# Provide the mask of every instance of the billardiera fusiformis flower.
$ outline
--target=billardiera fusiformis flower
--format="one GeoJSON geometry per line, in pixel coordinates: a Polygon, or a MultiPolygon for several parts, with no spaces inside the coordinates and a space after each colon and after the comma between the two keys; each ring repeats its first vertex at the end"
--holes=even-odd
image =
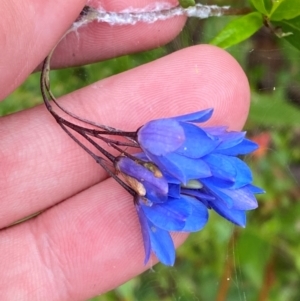
{"type": "MultiPolygon", "coordinates": [[[[135,205],[141,226],[145,252],[145,264],[149,260],[152,250],[161,262],[167,265],[173,265],[175,260],[175,248],[171,236],[169,232],[173,231],[188,232],[193,232],[201,230],[205,225],[208,219],[208,211],[205,205],[197,200],[196,198],[180,194],[180,185],[169,183],[164,176],[153,163],[144,161],[144,164],[126,157],[118,157],[115,163],[116,169],[121,172],[126,181],[137,193],[135,199],[135,205]]],[[[212,199],[209,195],[207,199],[212,199]]],[[[144,157],[143,155],[138,157],[144,157]]]]}
{"type": "Polygon", "coordinates": [[[254,194],[264,191],[252,185],[252,173],[248,166],[236,156],[248,154],[257,149],[257,144],[245,138],[245,132],[227,132],[225,127],[199,127],[194,124],[206,121],[211,117],[213,110],[209,109],[181,116],[150,121],[140,128],[137,134],[137,139],[146,156],[156,164],[168,177],[171,181],[181,185],[183,193],[197,197],[199,192],[209,194],[216,200],[206,202],[207,206],[234,223],[241,226],[246,226],[245,211],[256,208],[257,202],[254,194]]]}
{"type": "Polygon", "coordinates": [[[254,194],[264,192],[260,189],[252,185],[252,174],[247,165],[236,156],[247,154],[255,150],[258,145],[245,138],[245,132],[227,132],[225,127],[198,127],[195,123],[205,122],[211,117],[213,109],[205,110],[177,117],[154,120],[147,123],[135,132],[127,132],[104,125],[91,122],[68,111],[59,105],[50,90],[47,75],[47,59],[43,69],[41,85],[45,104],[49,111],[64,131],[116,180],[123,188],[133,196],[135,206],[140,222],[145,251],[145,264],[149,261],[152,251],[161,262],[167,265],[173,265],[175,260],[175,250],[170,232],[193,232],[201,230],[208,221],[208,209],[212,209],[225,218],[233,223],[244,227],[246,223],[246,211],[257,207],[257,202],[254,194]],[[49,100],[70,117],[89,125],[89,127],[84,127],[61,117],[52,107],[49,100]],[[96,138],[122,153],[122,156],[116,157],[96,141],[96,138]],[[125,151],[124,147],[139,148],[144,152],[134,156],[125,151]],[[93,151],[72,133],[77,133],[93,146],[93,151]],[[96,154],[95,149],[103,155],[96,154]]]}
{"type": "MultiPolygon", "coordinates": [[[[135,206],[140,221],[145,251],[145,264],[149,260],[151,252],[155,253],[159,260],[166,265],[173,265],[175,260],[175,250],[170,232],[192,232],[201,230],[205,225],[208,219],[208,209],[212,209],[225,218],[233,223],[243,227],[246,225],[246,211],[257,208],[255,194],[264,192],[252,184],[252,175],[250,169],[238,156],[248,154],[257,148],[256,144],[245,138],[245,132],[228,132],[225,127],[199,127],[195,124],[208,121],[214,111],[210,109],[171,118],[164,118],[148,122],[136,132],[127,132],[88,120],[68,111],[59,104],[50,89],[50,63],[54,48],[44,61],[41,76],[41,92],[47,109],[67,135],[82,148],[112,177],[129,193],[133,196],[135,206]],[[105,143],[116,151],[120,152],[122,156],[116,157],[100,144],[105,143]],[[142,153],[134,156],[128,153],[124,148],[142,149],[142,153]],[[58,114],[57,108],[63,112],[66,119],[58,114]],[[69,118],[77,121],[73,123],[69,118]]],[[[198,5],[189,10],[179,7],[166,11],[162,14],[158,12],[109,13],[96,10],[90,7],[85,7],[77,20],[66,34],[95,19],[114,24],[134,24],[138,21],[153,22],[154,18],[159,19],[181,14],[190,16],[196,13],[203,18],[203,10],[208,8],[198,5]]],[[[217,14],[225,8],[214,8],[213,14],[217,14]]]]}
{"type": "MultiPolygon", "coordinates": [[[[196,200],[207,208],[212,209],[228,220],[244,228],[246,224],[246,211],[257,208],[257,201],[254,194],[263,193],[261,189],[252,185],[252,173],[248,166],[236,156],[248,154],[257,149],[257,144],[245,138],[245,132],[227,132],[225,127],[204,127],[200,128],[194,124],[206,121],[212,116],[212,109],[202,111],[172,118],[154,120],[147,123],[137,131],[137,140],[144,153],[138,157],[154,163],[167,181],[169,190],[167,201],[165,195],[163,203],[159,204],[147,192],[135,202],[141,224],[145,247],[147,262],[151,249],[164,264],[172,264],[174,250],[166,231],[175,231],[190,232],[198,230],[187,227],[182,229],[174,227],[174,223],[169,220],[166,211],[160,216],[161,212],[171,204],[172,212],[177,214],[184,225],[184,220],[188,224],[195,223],[198,217],[203,223],[199,229],[203,227],[207,219],[207,213],[204,209],[195,210],[195,214],[187,215],[183,208],[191,206],[196,200]]],[[[143,177],[138,175],[138,169],[131,168],[130,173],[139,183],[143,183],[143,177]]],[[[124,163],[122,172],[129,174],[124,163]]]]}

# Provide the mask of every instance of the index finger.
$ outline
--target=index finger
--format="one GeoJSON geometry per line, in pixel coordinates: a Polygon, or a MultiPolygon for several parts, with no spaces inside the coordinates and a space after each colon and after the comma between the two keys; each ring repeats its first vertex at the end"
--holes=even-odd
{"type": "MultiPolygon", "coordinates": [[[[232,129],[240,129],[247,117],[249,102],[249,89],[247,79],[239,65],[226,52],[214,47],[203,45],[184,49],[155,61],[95,83],[61,98],[60,103],[69,110],[94,121],[125,130],[133,131],[150,119],[173,116],[206,108],[214,108],[214,114],[209,123],[229,126],[232,129]]],[[[49,207],[87,188],[106,177],[106,173],[79,147],[64,133],[44,107],[37,107],[32,109],[8,116],[0,120],[1,148],[1,163],[3,172],[0,176],[1,203],[3,208],[0,213],[0,228],[28,215],[49,207]]]]}
{"type": "MultiPolygon", "coordinates": [[[[122,55],[146,50],[156,48],[165,44],[175,38],[184,25],[186,17],[176,17],[163,21],[159,21],[152,23],[147,23],[139,22],[134,25],[112,25],[105,23],[94,22],[79,29],[78,31],[70,33],[59,45],[52,62],[53,67],[58,67],[85,64],[122,55]]],[[[106,11],[115,12],[119,12],[129,8],[133,10],[137,9],[150,10],[155,7],[155,2],[148,0],[132,0],[130,1],[101,1],[101,7],[106,11]]],[[[170,0],[162,4],[166,7],[178,5],[178,1],[170,0]]],[[[95,6],[99,6],[99,1],[93,1],[95,6]]]]}

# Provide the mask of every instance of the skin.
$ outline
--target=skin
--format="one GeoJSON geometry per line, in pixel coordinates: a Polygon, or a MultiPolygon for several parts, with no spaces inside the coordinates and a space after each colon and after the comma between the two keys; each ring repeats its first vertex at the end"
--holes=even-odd
{"type": "MultiPolygon", "coordinates": [[[[31,109],[4,117],[0,119],[0,229],[0,293],[2,300],[84,300],[112,289],[132,278],[156,263],[154,255],[147,266],[143,265],[144,253],[139,225],[131,196],[116,183],[77,145],[64,133],[42,105],[31,109]],[[41,210],[46,210],[37,217],[9,228],[10,223],[41,210]]],[[[208,125],[226,125],[231,129],[240,130],[247,117],[249,106],[249,88],[246,76],[236,61],[223,50],[207,45],[201,45],[178,51],[161,59],[93,84],[60,98],[59,102],[80,116],[126,130],[134,130],[147,121],[156,118],[173,116],[213,107],[215,111],[208,125]]],[[[38,66],[74,20],[85,4],[85,0],[66,0],[46,1],[32,0],[23,1],[1,0],[0,11],[5,11],[0,20],[0,99],[3,99],[22,83],[38,66]]],[[[60,67],[87,63],[117,55],[153,48],[168,42],[179,33],[184,23],[184,18],[178,18],[158,24],[138,24],[134,26],[112,27],[106,24],[94,23],[78,31],[79,38],[73,33],[61,42],[53,59],[53,66],[60,67]]],[[[107,1],[100,2],[105,9],[118,11],[128,7],[145,7],[151,0],[107,1]]],[[[183,242],[185,235],[175,234],[174,241],[177,246],[183,242]]]]}

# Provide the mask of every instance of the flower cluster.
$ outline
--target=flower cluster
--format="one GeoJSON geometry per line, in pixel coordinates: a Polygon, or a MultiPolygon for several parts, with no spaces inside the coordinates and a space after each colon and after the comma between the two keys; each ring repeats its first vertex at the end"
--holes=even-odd
{"type": "MultiPolygon", "coordinates": [[[[212,109],[205,110],[177,117],[154,120],[147,123],[136,132],[127,132],[83,118],[62,107],[51,92],[49,75],[51,58],[54,48],[44,61],[41,74],[41,92],[47,109],[67,135],[83,149],[112,177],[127,191],[132,194],[140,222],[145,248],[145,264],[149,260],[151,252],[155,253],[158,259],[166,265],[173,265],[175,260],[175,250],[170,232],[174,231],[187,232],[198,231],[204,227],[208,219],[208,209],[212,209],[225,218],[235,224],[244,227],[246,223],[246,211],[257,207],[257,202],[254,194],[263,193],[261,189],[252,185],[252,174],[247,165],[236,156],[252,153],[257,148],[256,144],[245,138],[245,132],[228,132],[225,127],[199,127],[194,124],[207,121],[213,113],[212,109]],[[143,152],[134,156],[126,152],[125,147],[141,148],[143,152]],[[124,155],[117,157],[108,151],[101,143],[110,146],[124,155]],[[58,113],[63,111],[64,117],[58,113]]],[[[190,9],[179,7],[172,8],[168,10],[153,12],[113,13],[98,11],[90,7],[86,6],[71,28],[66,34],[82,25],[97,19],[110,23],[134,24],[139,21],[150,22],[176,15],[203,16],[203,9],[212,15],[217,15],[228,8],[208,7],[199,4],[190,9]]]]}
{"type": "Polygon", "coordinates": [[[210,109],[172,118],[154,120],[147,123],[138,130],[136,140],[143,152],[131,158],[120,156],[115,163],[116,169],[121,173],[129,186],[136,192],[135,205],[141,225],[145,251],[145,264],[149,259],[152,251],[164,265],[173,265],[175,260],[175,250],[170,232],[191,232],[198,231],[204,227],[208,219],[208,209],[213,209],[220,215],[235,224],[244,227],[246,223],[246,211],[257,208],[257,203],[254,193],[264,193],[261,189],[252,185],[252,175],[248,166],[236,156],[248,154],[257,149],[257,145],[251,141],[245,138],[245,132],[228,132],[225,127],[199,127],[193,123],[205,122],[211,117],[213,110],[210,109]]]}

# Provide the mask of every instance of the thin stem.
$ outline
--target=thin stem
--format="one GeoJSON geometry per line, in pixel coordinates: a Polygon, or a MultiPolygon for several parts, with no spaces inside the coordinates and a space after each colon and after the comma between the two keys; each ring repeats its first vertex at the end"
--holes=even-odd
{"type": "Polygon", "coordinates": [[[73,113],[61,106],[49,88],[48,92],[50,96],[52,101],[55,103],[58,108],[68,115],[75,119],[91,125],[96,127],[100,128],[109,133],[113,132],[118,133],[122,132],[121,130],[108,126],[104,125],[91,121],[88,120],[73,113]]]}
{"type": "Polygon", "coordinates": [[[65,125],[61,124],[60,123],[61,128],[67,133],[69,137],[73,140],[85,150],[111,177],[119,184],[129,193],[133,196],[135,197],[136,196],[136,192],[129,186],[125,183],[114,173],[107,167],[105,159],[96,155],[91,151],[82,143],[69,131],[65,125]]]}
{"type": "MultiPolygon", "coordinates": [[[[53,109],[49,101],[52,100],[58,108],[71,117],[75,119],[99,128],[103,129],[104,133],[99,131],[99,134],[108,134],[113,133],[116,135],[127,136],[133,138],[135,133],[133,132],[124,132],[121,130],[108,126],[104,125],[91,121],[90,121],[75,114],[62,107],[57,101],[50,88],[50,76],[49,78],[50,70],[50,64],[52,56],[57,45],[56,45],[49,54],[44,61],[41,74],[40,83],[41,90],[44,102],[49,112],[54,116],[53,112],[54,113],[53,109]]],[[[72,29],[69,29],[65,34],[60,40],[61,41],[72,29]]],[[[63,119],[62,117],[59,118],[63,119]]]]}
{"type": "MultiPolygon", "coordinates": [[[[108,152],[93,140],[86,134],[87,131],[91,131],[93,134],[93,130],[91,129],[87,129],[74,124],[65,120],[59,116],[54,112],[54,117],[59,124],[64,127],[67,126],[81,135],[89,142],[95,147],[105,156],[112,162],[116,161],[115,160],[115,157],[108,152]]],[[[101,136],[99,136],[91,135],[101,139],[101,136]]],[[[82,143],[78,144],[82,147],[83,145],[82,143]]],[[[86,147],[84,145],[85,149],[86,151],[86,147]]],[[[76,141],[78,141],[77,138],[76,141]]]]}
{"type": "Polygon", "coordinates": [[[49,77],[50,67],[50,63],[51,57],[53,53],[55,48],[54,48],[46,58],[43,63],[43,65],[41,73],[40,84],[42,96],[45,104],[49,112],[52,112],[52,107],[50,103],[49,102],[48,96],[49,94],[48,92],[50,88],[49,77]]]}
{"type": "MultiPolygon", "coordinates": [[[[123,137],[128,137],[129,135],[136,136],[136,133],[134,132],[122,132],[124,131],[119,132],[115,132],[111,133],[106,131],[101,131],[84,127],[81,126],[73,123],[63,118],[54,112],[53,111],[51,112],[55,114],[54,115],[52,114],[56,120],[60,123],[62,123],[69,127],[78,132],[81,131],[87,133],[92,136],[103,140],[101,136],[102,135],[115,135],[123,137]]],[[[135,147],[139,147],[138,146],[137,144],[129,144],[125,146],[135,147]]],[[[110,140],[113,141],[115,140],[110,140]]]]}
{"type": "Polygon", "coordinates": [[[99,145],[93,140],[83,132],[77,132],[81,135],[95,147],[104,155],[112,162],[114,163],[116,158],[116,157],[112,155],[99,145]]]}
{"type": "Polygon", "coordinates": [[[136,143],[128,143],[104,137],[101,135],[94,135],[88,132],[86,133],[96,138],[100,139],[108,144],[112,146],[112,145],[116,145],[128,147],[139,148],[141,147],[136,143]]]}
{"type": "Polygon", "coordinates": [[[109,143],[111,146],[112,147],[119,151],[119,152],[125,154],[127,158],[128,157],[134,161],[139,162],[145,163],[145,162],[135,157],[131,154],[127,152],[119,147],[114,143],[110,144],[110,143],[109,140],[111,139],[106,139],[105,137],[100,137],[104,142],[109,143]]]}
{"type": "MultiPolygon", "coordinates": [[[[57,101],[50,89],[50,79],[49,81],[50,64],[51,58],[54,51],[53,49],[44,61],[42,69],[40,85],[43,99],[46,106],[48,110],[58,122],[61,122],[68,126],[73,128],[75,131],[75,128],[89,133],[95,137],[105,134],[108,135],[113,135],[124,136],[130,138],[136,138],[136,132],[127,132],[103,125],[98,124],[93,122],[91,122],[76,115],[63,108],[57,101]],[[102,131],[96,130],[83,127],[72,123],[66,120],[57,114],[53,109],[49,101],[48,96],[50,96],[50,99],[64,112],[75,119],[100,128],[104,130],[102,131]]],[[[130,141],[135,141],[134,139],[130,141]]]]}

